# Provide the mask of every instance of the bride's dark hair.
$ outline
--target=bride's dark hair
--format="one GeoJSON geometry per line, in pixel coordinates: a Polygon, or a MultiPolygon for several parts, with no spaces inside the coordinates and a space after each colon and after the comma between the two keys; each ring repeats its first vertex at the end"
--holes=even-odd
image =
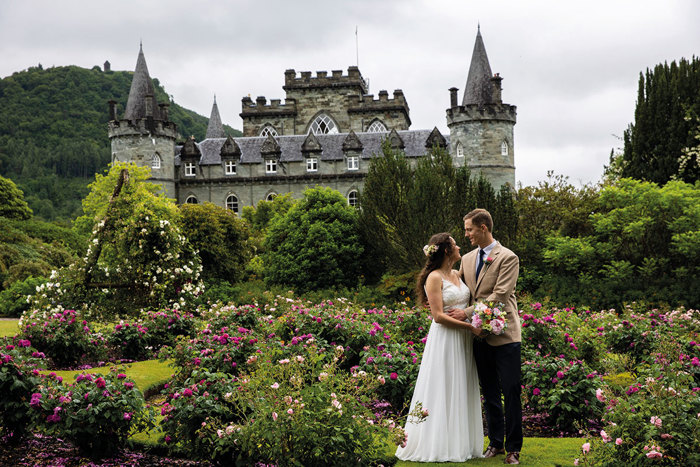
{"type": "Polygon", "coordinates": [[[419,274],[416,286],[416,293],[419,303],[426,305],[427,299],[424,287],[428,276],[431,272],[441,267],[445,258],[452,254],[453,246],[450,240],[452,234],[444,232],[433,235],[427,245],[429,253],[426,258],[426,262],[423,268],[419,274]],[[434,245],[434,248],[429,248],[434,245]]]}

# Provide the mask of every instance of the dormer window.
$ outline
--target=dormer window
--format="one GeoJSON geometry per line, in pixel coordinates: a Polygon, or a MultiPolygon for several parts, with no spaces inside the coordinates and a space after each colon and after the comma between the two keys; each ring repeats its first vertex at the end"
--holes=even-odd
{"type": "Polygon", "coordinates": [[[195,166],[194,162],[186,162],[185,165],[185,176],[191,177],[192,176],[196,176],[195,166]]]}
{"type": "Polygon", "coordinates": [[[377,119],[372,122],[367,129],[368,134],[369,133],[374,133],[387,132],[388,130],[386,126],[379,120],[377,119]]]}
{"type": "Polygon", "coordinates": [[[265,161],[266,167],[266,173],[271,174],[276,173],[277,171],[277,160],[273,159],[268,159],[265,161]]]}
{"type": "Polygon", "coordinates": [[[276,130],[272,125],[268,124],[266,125],[265,125],[261,131],[259,136],[264,137],[270,135],[274,137],[278,137],[278,133],[276,130]]]}
{"type": "Polygon", "coordinates": [[[337,126],[333,120],[325,113],[321,113],[315,118],[310,127],[309,131],[315,135],[322,134],[336,134],[339,132],[337,126]]]}
{"type": "Polygon", "coordinates": [[[504,156],[508,156],[508,145],[506,141],[503,141],[501,145],[501,155],[504,156]]]}
{"type": "Polygon", "coordinates": [[[236,161],[234,160],[226,160],[224,164],[225,170],[225,174],[228,175],[236,175],[237,171],[236,161]]]}
{"type": "Polygon", "coordinates": [[[464,151],[463,146],[460,141],[459,143],[458,141],[456,148],[456,156],[460,158],[463,157],[464,157],[464,151]]]}
{"type": "Polygon", "coordinates": [[[307,172],[316,172],[318,169],[318,159],[315,157],[308,157],[306,160],[307,172]]]}
{"type": "Polygon", "coordinates": [[[160,169],[161,167],[161,159],[159,155],[158,154],[154,154],[152,158],[151,164],[151,168],[154,169],[160,169]]]}
{"type": "Polygon", "coordinates": [[[350,170],[359,170],[359,156],[348,156],[347,159],[347,169],[350,170]]]}

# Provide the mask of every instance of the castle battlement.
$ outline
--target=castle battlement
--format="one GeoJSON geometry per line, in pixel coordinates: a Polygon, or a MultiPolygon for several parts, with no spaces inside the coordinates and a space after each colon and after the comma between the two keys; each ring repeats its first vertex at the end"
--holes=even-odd
{"type": "Polygon", "coordinates": [[[295,69],[289,69],[285,71],[285,83],[283,87],[284,91],[318,88],[331,88],[346,87],[359,88],[362,94],[367,94],[369,87],[367,82],[362,76],[357,66],[349,66],[347,75],[343,75],[342,70],[332,70],[330,77],[327,71],[317,71],[316,76],[312,76],[312,72],[308,71],[301,71],[298,77],[295,69]]]}
{"type": "Polygon", "coordinates": [[[155,120],[151,118],[145,118],[134,120],[112,120],[108,122],[108,135],[110,139],[115,137],[126,136],[155,136],[169,138],[176,140],[178,135],[176,123],[169,121],[155,120]]]}
{"type": "Polygon", "coordinates": [[[493,120],[506,121],[516,123],[517,111],[517,107],[513,105],[499,103],[497,104],[485,104],[481,105],[475,104],[456,106],[447,109],[447,114],[448,126],[454,123],[459,123],[463,122],[487,120],[493,120]]]}
{"type": "Polygon", "coordinates": [[[271,99],[269,104],[267,104],[267,100],[265,96],[258,96],[255,102],[249,97],[247,96],[242,99],[242,112],[239,116],[274,115],[291,115],[296,114],[297,108],[295,99],[285,99],[285,103],[281,105],[281,99],[271,99]]]}

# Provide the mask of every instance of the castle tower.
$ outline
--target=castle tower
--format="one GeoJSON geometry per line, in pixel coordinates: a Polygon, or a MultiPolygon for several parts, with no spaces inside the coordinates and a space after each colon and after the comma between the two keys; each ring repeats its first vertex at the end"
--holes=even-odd
{"type": "Polygon", "coordinates": [[[479,27],[477,34],[462,103],[458,105],[457,88],[450,88],[450,107],[447,111],[447,124],[450,131],[450,151],[458,164],[470,167],[473,174],[482,173],[496,189],[507,183],[515,188],[514,141],[514,126],[516,122],[516,106],[503,103],[501,95],[501,78],[498,73],[493,76],[479,27]]]}
{"type": "Polygon", "coordinates": [[[168,119],[168,103],[158,104],[155,97],[155,93],[141,45],[125,111],[122,119],[118,118],[115,101],[110,101],[110,118],[108,131],[112,152],[112,162],[133,162],[140,166],[151,167],[151,181],[162,185],[166,196],[176,199],[174,155],[177,132],[176,125],[168,119]]]}
{"type": "Polygon", "coordinates": [[[214,96],[214,101],[207,129],[205,139],[213,138],[225,138],[226,136],[216,101],[216,96],[214,96]]]}

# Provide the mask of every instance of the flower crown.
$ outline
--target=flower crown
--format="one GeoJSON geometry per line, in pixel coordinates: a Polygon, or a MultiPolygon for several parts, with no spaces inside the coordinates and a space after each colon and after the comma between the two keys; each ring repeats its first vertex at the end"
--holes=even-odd
{"type": "Polygon", "coordinates": [[[426,245],[423,247],[423,251],[426,256],[429,256],[437,251],[439,247],[435,244],[431,244],[433,245],[426,245]]]}

